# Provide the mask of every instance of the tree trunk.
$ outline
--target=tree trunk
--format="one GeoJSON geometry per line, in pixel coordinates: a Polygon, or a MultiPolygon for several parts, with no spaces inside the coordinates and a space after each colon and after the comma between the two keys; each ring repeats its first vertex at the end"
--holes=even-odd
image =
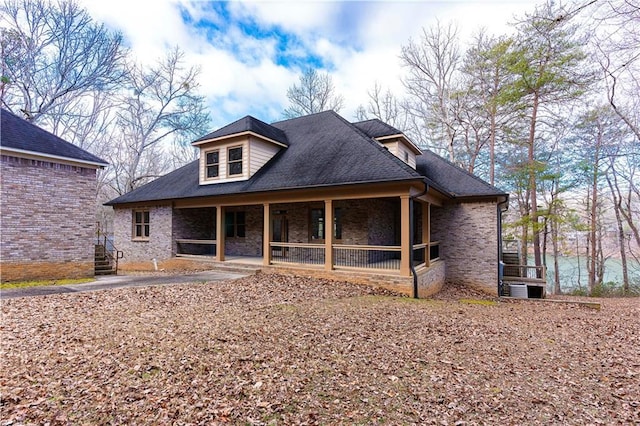
{"type": "Polygon", "coordinates": [[[615,214],[617,226],[618,241],[621,259],[621,263],[623,274],[623,294],[628,295],[630,291],[630,286],[628,270],[628,266],[625,247],[625,243],[622,214],[623,210],[622,203],[622,199],[617,182],[615,169],[613,167],[614,162],[612,161],[612,169],[614,181],[613,183],[608,175],[607,177],[607,181],[613,197],[615,214]]]}
{"type": "Polygon", "coordinates": [[[539,94],[535,91],[533,99],[533,103],[529,134],[528,147],[529,184],[531,207],[532,242],[533,244],[535,266],[542,266],[539,223],[537,200],[537,189],[535,151],[535,138],[537,115],[539,104],[539,94]]]}
{"type": "Polygon", "coordinates": [[[554,272],[554,294],[561,294],[560,276],[559,269],[559,264],[558,260],[559,256],[558,237],[558,227],[557,220],[553,219],[555,220],[551,220],[551,239],[553,252],[554,272]]]}
{"type": "Polygon", "coordinates": [[[597,207],[598,199],[598,185],[599,163],[599,147],[601,146],[602,138],[601,132],[599,128],[597,137],[595,150],[591,188],[589,212],[590,216],[588,251],[592,255],[588,258],[589,264],[588,271],[589,275],[588,280],[588,286],[589,294],[592,294],[596,281],[597,239],[597,217],[598,211],[597,207]]]}

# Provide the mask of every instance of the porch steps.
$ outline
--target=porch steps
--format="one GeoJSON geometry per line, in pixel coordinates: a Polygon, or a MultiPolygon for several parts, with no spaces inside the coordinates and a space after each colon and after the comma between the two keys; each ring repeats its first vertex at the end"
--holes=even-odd
{"type": "Polygon", "coordinates": [[[113,263],[107,255],[104,245],[100,244],[95,244],[94,270],[94,274],[97,276],[112,275],[116,273],[113,263]]]}
{"type": "Polygon", "coordinates": [[[516,252],[503,252],[502,257],[502,261],[505,265],[504,270],[504,276],[511,277],[520,277],[520,268],[518,267],[520,264],[519,254],[516,252]]]}
{"type": "Polygon", "coordinates": [[[263,265],[252,263],[244,263],[241,261],[230,261],[220,262],[205,256],[180,254],[176,257],[193,260],[210,265],[212,270],[215,270],[229,272],[254,273],[263,269],[263,265]]]}

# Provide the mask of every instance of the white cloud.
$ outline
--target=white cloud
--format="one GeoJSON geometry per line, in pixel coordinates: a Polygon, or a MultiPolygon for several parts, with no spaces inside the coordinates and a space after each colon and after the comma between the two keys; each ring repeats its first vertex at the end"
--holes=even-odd
{"type": "Polygon", "coordinates": [[[482,25],[499,34],[508,30],[506,23],[515,14],[533,9],[533,2],[468,0],[464,1],[410,2],[265,1],[220,3],[182,0],[82,0],[81,2],[95,19],[121,31],[137,60],[146,64],[163,56],[168,48],[178,45],[185,53],[189,64],[201,66],[200,80],[202,93],[208,100],[215,126],[220,126],[249,113],[266,121],[278,120],[287,105],[286,90],[297,81],[299,68],[307,58],[319,58],[331,73],[337,91],[345,97],[346,105],[342,113],[346,118],[351,119],[358,105],[368,102],[367,93],[375,82],[400,94],[403,90],[400,79],[403,72],[398,58],[401,46],[411,38],[419,39],[423,27],[453,19],[457,22],[462,36],[467,38],[482,25]]]}

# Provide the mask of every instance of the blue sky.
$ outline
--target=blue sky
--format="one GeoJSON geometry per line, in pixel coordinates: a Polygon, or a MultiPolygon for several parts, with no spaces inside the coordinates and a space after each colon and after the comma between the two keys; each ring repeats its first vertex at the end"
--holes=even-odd
{"type": "Polygon", "coordinates": [[[400,80],[403,70],[398,59],[401,47],[411,39],[419,39],[423,29],[439,22],[455,22],[458,26],[463,42],[482,26],[492,33],[502,34],[512,30],[507,24],[516,16],[532,11],[537,2],[520,0],[410,1],[275,1],[227,2],[171,0],[81,0],[94,18],[123,33],[125,41],[139,62],[150,63],[163,56],[167,49],[177,45],[185,52],[188,64],[200,66],[201,94],[206,97],[215,129],[249,113],[267,122],[279,120],[288,104],[286,89],[296,83],[302,70],[310,66],[330,73],[337,91],[345,98],[345,107],[340,113],[351,121],[358,106],[367,102],[367,93],[376,83],[401,95],[403,90],[400,80]]]}

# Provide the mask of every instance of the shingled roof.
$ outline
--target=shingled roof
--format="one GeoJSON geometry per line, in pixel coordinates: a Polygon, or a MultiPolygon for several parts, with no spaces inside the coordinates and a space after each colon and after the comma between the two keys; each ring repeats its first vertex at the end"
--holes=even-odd
{"type": "MultiPolygon", "coordinates": [[[[465,196],[488,195],[494,189],[493,195],[503,194],[498,190],[486,184],[476,187],[476,178],[453,165],[447,165],[455,170],[447,172],[441,169],[447,167],[430,157],[436,154],[427,153],[428,160],[419,163],[428,167],[431,163],[437,169],[433,172],[413,169],[374,140],[371,136],[383,128],[377,123],[371,123],[371,127],[350,123],[332,110],[274,123],[268,125],[284,135],[288,144],[248,180],[206,185],[199,185],[199,162],[195,161],[187,165],[111,201],[107,205],[141,202],[263,192],[279,190],[337,186],[350,184],[421,180],[426,180],[444,193],[453,195],[459,186],[471,188],[465,196]],[[449,178],[464,180],[456,183],[449,189],[449,178]]],[[[247,131],[246,117],[198,140],[202,141],[247,131]]],[[[395,129],[396,134],[402,133],[395,129]]]]}
{"type": "Polygon", "coordinates": [[[56,160],[69,160],[90,165],[101,167],[107,166],[109,164],[100,158],[66,141],[23,119],[4,109],[0,109],[1,118],[0,121],[0,144],[3,150],[11,152],[41,156],[56,160]]]}
{"type": "Polygon", "coordinates": [[[369,120],[352,123],[356,127],[372,138],[378,138],[388,136],[398,135],[402,134],[402,132],[389,124],[385,123],[378,119],[373,119],[369,120]]]}
{"type": "Polygon", "coordinates": [[[422,154],[416,157],[416,168],[418,172],[426,178],[428,183],[436,189],[453,198],[485,197],[506,196],[505,192],[491,185],[478,177],[459,167],[429,150],[422,149],[422,154]]]}
{"type": "Polygon", "coordinates": [[[279,143],[283,145],[288,145],[287,138],[284,132],[280,129],[255,118],[251,116],[246,116],[232,123],[206,135],[193,142],[195,144],[213,139],[217,139],[247,132],[252,132],[279,143]]]}

